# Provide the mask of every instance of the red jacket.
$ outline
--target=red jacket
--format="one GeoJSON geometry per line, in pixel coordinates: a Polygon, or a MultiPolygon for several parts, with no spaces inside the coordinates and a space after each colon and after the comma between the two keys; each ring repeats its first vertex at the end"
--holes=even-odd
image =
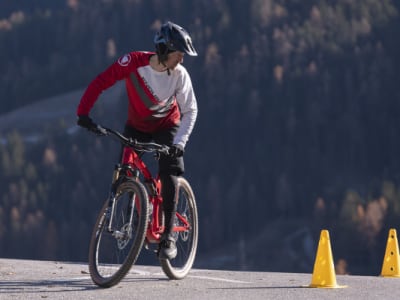
{"type": "Polygon", "coordinates": [[[81,100],[77,109],[77,115],[89,115],[90,111],[101,93],[108,88],[112,86],[119,80],[125,80],[126,88],[129,100],[127,124],[143,132],[152,132],[179,124],[181,115],[177,103],[176,98],[174,94],[168,95],[167,99],[158,99],[154,93],[152,88],[139,73],[140,68],[150,67],[149,62],[150,57],[156,54],[151,52],[132,52],[120,58],[107,69],[96,77],[88,86],[81,100]]]}

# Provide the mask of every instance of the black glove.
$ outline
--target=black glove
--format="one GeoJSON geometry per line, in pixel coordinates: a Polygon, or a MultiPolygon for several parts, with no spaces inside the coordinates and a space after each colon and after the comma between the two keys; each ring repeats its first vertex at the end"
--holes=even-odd
{"type": "Polygon", "coordinates": [[[87,129],[92,132],[93,132],[98,135],[105,135],[106,133],[104,129],[99,127],[96,123],[94,123],[92,119],[87,115],[82,115],[78,116],[77,124],[82,127],[87,129]]]}
{"type": "Polygon", "coordinates": [[[175,144],[171,146],[169,150],[169,155],[174,158],[180,157],[183,156],[184,152],[184,147],[182,145],[178,144],[175,144]]]}
{"type": "Polygon", "coordinates": [[[89,130],[93,129],[93,128],[97,127],[97,126],[88,115],[80,115],[79,117],[78,115],[77,125],[78,125],[89,130]]]}

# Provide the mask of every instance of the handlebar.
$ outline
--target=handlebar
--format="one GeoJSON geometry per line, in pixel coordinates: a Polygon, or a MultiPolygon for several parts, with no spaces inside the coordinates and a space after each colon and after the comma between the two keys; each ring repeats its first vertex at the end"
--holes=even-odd
{"type": "Polygon", "coordinates": [[[110,135],[110,134],[117,138],[123,145],[127,146],[139,151],[150,152],[155,152],[164,154],[168,155],[169,153],[169,146],[165,145],[163,145],[151,142],[140,142],[135,139],[129,138],[117,131],[97,124],[97,132],[101,134],[102,135],[110,135]]]}

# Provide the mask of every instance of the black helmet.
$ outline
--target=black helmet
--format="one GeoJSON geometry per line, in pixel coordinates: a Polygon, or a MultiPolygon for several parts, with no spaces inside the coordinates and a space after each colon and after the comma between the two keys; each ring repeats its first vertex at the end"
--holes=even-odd
{"type": "Polygon", "coordinates": [[[178,51],[185,53],[191,56],[197,56],[197,52],[193,46],[191,38],[186,30],[180,26],[171,22],[167,22],[161,26],[160,31],[155,35],[154,40],[155,45],[157,53],[161,61],[165,60],[167,55],[169,52],[178,51]]]}

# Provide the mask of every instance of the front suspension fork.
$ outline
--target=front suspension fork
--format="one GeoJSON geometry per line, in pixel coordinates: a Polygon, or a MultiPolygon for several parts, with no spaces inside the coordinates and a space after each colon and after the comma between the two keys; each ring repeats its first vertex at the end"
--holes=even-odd
{"type": "MultiPolygon", "coordinates": [[[[113,224],[113,220],[112,216],[114,216],[115,211],[115,207],[117,195],[117,187],[126,179],[122,175],[129,173],[130,177],[134,175],[138,176],[137,170],[133,170],[130,166],[123,167],[122,168],[120,164],[116,164],[114,169],[112,177],[112,182],[110,192],[108,205],[106,213],[106,219],[108,224],[107,226],[108,231],[114,235],[113,224]]],[[[128,208],[129,224],[132,224],[133,219],[134,203],[134,198],[132,197],[129,204],[128,208]]]]}

